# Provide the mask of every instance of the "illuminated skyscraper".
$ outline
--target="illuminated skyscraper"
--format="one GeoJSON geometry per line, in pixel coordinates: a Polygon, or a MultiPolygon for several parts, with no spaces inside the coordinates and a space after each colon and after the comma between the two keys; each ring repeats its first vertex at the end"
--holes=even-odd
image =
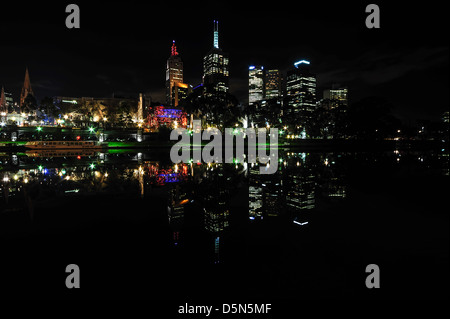
{"type": "Polygon", "coordinates": [[[263,100],[264,96],[264,67],[262,66],[250,66],[249,69],[249,104],[252,104],[257,102],[263,100]]]}
{"type": "Polygon", "coordinates": [[[275,69],[265,70],[265,75],[264,79],[265,79],[264,83],[265,87],[265,98],[267,99],[280,98],[282,89],[281,86],[281,74],[279,70],[275,69]]]}
{"type": "Polygon", "coordinates": [[[178,52],[177,53],[177,48],[174,40],[171,49],[171,55],[167,61],[166,70],[166,103],[170,106],[174,106],[174,103],[178,104],[178,101],[175,101],[173,88],[176,83],[183,83],[183,63],[181,58],[178,52]]]}
{"type": "Polygon", "coordinates": [[[288,71],[286,81],[286,102],[284,105],[284,116],[288,118],[295,119],[299,124],[303,126],[311,116],[316,107],[316,76],[310,72],[309,67],[310,61],[302,60],[294,63],[295,69],[288,71]]]}
{"type": "Polygon", "coordinates": [[[27,67],[26,69],[25,77],[24,81],[24,85],[23,85],[20,97],[20,106],[22,106],[27,96],[30,94],[34,96],[33,89],[32,91],[30,80],[28,69],[27,67]]]}
{"type": "Polygon", "coordinates": [[[192,87],[185,83],[176,82],[172,88],[172,106],[177,107],[178,107],[181,102],[186,99],[189,94],[192,93],[192,87]]]}
{"type": "Polygon", "coordinates": [[[330,108],[333,108],[341,106],[348,106],[348,88],[344,86],[336,85],[338,84],[333,84],[331,89],[328,89],[324,90],[323,96],[324,100],[327,100],[330,108]]]}
{"type": "Polygon", "coordinates": [[[219,96],[223,95],[229,92],[229,75],[228,64],[229,62],[228,53],[223,52],[219,47],[218,26],[218,21],[214,21],[214,32],[213,47],[206,55],[203,60],[203,82],[206,95],[219,96]]]}

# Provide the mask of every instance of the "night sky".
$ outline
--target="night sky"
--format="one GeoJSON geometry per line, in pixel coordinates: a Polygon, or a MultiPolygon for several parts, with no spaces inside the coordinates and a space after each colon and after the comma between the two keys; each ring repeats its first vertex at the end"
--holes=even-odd
{"type": "Polygon", "coordinates": [[[217,1],[205,5],[201,2],[179,2],[167,1],[156,5],[154,1],[138,2],[87,2],[77,1],[55,4],[44,1],[23,4],[18,2],[5,6],[2,1],[0,24],[1,37],[0,84],[18,100],[26,66],[30,72],[31,83],[38,100],[46,96],[84,96],[107,97],[113,94],[136,97],[139,92],[149,93],[154,101],[164,102],[165,64],[170,52],[171,42],[175,40],[184,63],[185,82],[194,85],[201,83],[202,59],[213,45],[213,19],[219,20],[219,46],[230,55],[230,91],[243,103],[248,103],[248,65],[262,65],[287,71],[297,60],[306,59],[311,60],[311,70],[317,74],[318,97],[322,97],[322,90],[336,82],[348,85],[351,103],[368,96],[386,97],[395,107],[394,114],[403,120],[412,122],[418,119],[438,120],[449,105],[449,51],[447,25],[447,12],[439,3],[403,1],[395,4],[378,1],[340,1],[309,4],[305,1],[254,1],[250,3],[217,1]],[[370,3],[379,4],[381,13],[381,29],[367,29],[365,25],[365,6],[370,3]],[[81,13],[81,29],[67,29],[65,7],[70,3],[78,3],[81,13]]]}

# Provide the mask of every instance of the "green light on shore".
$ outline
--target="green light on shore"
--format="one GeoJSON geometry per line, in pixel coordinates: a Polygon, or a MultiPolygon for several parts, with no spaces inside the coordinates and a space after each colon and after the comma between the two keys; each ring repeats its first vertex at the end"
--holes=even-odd
{"type": "Polygon", "coordinates": [[[39,165],[38,168],[39,171],[42,171],[43,170],[43,166],[41,165],[39,165]]]}
{"type": "Polygon", "coordinates": [[[95,130],[95,128],[91,127],[89,129],[90,134],[91,132],[92,134],[95,130]]]}
{"type": "Polygon", "coordinates": [[[39,126],[36,128],[38,132],[41,132],[43,128],[39,126]]]}
{"type": "Polygon", "coordinates": [[[92,169],[96,168],[95,167],[95,164],[93,163],[92,163],[88,166],[92,169]]]}

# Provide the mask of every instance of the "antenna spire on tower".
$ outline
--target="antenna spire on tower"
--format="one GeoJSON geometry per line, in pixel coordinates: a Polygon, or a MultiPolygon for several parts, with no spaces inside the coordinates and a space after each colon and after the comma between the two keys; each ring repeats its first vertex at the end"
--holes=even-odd
{"type": "Polygon", "coordinates": [[[175,40],[173,40],[173,43],[171,49],[171,56],[175,56],[178,55],[177,49],[175,44],[175,40]]]}
{"type": "Polygon", "coordinates": [[[213,47],[218,49],[219,47],[218,30],[218,21],[214,20],[214,42],[213,45],[215,46],[213,47]]]}

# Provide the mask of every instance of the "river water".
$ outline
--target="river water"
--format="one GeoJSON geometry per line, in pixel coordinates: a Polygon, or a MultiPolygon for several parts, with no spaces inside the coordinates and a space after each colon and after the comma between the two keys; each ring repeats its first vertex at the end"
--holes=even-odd
{"type": "Polygon", "coordinates": [[[111,150],[105,153],[44,154],[30,153],[1,154],[0,244],[1,248],[0,271],[2,279],[0,290],[5,297],[56,298],[147,298],[168,300],[192,298],[222,299],[227,298],[252,298],[260,300],[295,300],[307,298],[397,298],[445,297],[448,284],[449,248],[449,218],[448,209],[449,177],[448,150],[415,151],[411,150],[324,152],[308,152],[287,149],[280,150],[278,172],[272,175],[260,175],[258,164],[237,163],[229,164],[171,163],[167,151],[111,150]],[[65,266],[76,263],[80,269],[81,290],[65,288],[65,266]],[[366,267],[369,263],[379,265],[381,274],[381,289],[366,289],[366,267]]]}

